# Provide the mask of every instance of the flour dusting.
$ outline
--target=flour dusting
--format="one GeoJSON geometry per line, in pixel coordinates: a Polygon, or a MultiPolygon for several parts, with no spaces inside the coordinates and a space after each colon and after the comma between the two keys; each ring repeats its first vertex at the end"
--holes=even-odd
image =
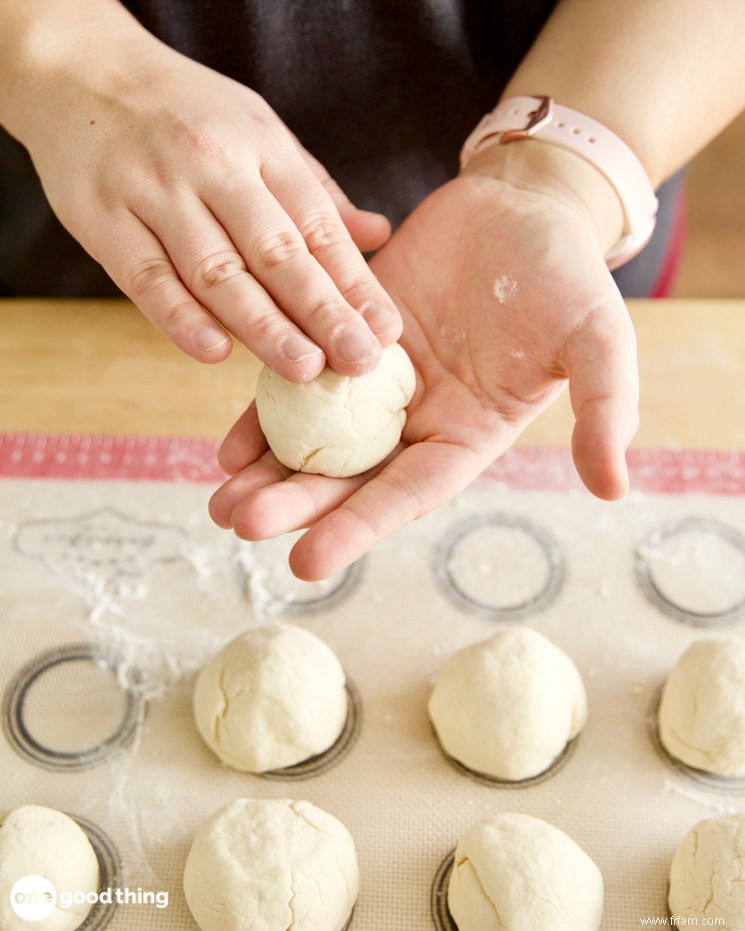
{"type": "Polygon", "coordinates": [[[738,810],[737,808],[717,801],[700,792],[684,787],[669,779],[665,779],[664,787],[667,792],[672,793],[686,799],[693,801],[710,809],[721,815],[735,814],[738,810]]]}
{"type": "Polygon", "coordinates": [[[519,289],[518,282],[505,274],[494,280],[493,289],[493,293],[499,303],[504,304],[516,297],[519,289]]]}
{"type": "Polygon", "coordinates": [[[463,328],[451,322],[442,326],[440,329],[441,336],[446,339],[451,343],[456,344],[463,342],[467,336],[467,331],[463,328]]]}

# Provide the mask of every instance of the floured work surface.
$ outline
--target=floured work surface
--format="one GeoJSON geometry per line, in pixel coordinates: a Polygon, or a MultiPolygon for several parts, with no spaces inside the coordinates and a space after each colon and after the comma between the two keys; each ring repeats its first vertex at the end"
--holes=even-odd
{"type": "Polygon", "coordinates": [[[621,931],[640,926],[639,918],[666,916],[667,871],[675,848],[697,820],[745,808],[745,785],[695,781],[663,758],[649,730],[650,709],[669,669],[693,639],[714,634],[743,635],[745,495],[632,493],[623,503],[605,504],[580,491],[520,491],[484,478],[458,499],[384,542],[343,578],[312,585],[293,581],[285,567],[286,541],[247,545],[210,524],[206,507],[211,485],[162,482],[34,480],[9,478],[0,483],[3,647],[0,674],[6,717],[0,751],[3,809],[34,802],[72,813],[103,832],[113,845],[111,869],[125,889],[168,893],[168,907],[135,903],[114,908],[109,928],[142,930],[195,928],[183,898],[181,877],[192,836],[212,812],[238,797],[305,798],[341,819],[357,841],[362,887],[351,927],[356,931],[423,931],[434,927],[430,898],[437,871],[464,831],[485,816],[512,810],[544,818],[573,837],[600,866],[606,883],[605,930],[621,931]],[[358,731],[332,764],[289,779],[253,777],[224,769],[201,742],[192,721],[191,695],[195,674],[225,642],[250,625],[285,620],[305,627],[324,639],[340,657],[359,705],[358,731]],[[588,691],[590,720],[564,762],[549,777],[524,787],[499,787],[474,780],[445,761],[433,737],[425,707],[434,678],[450,653],[514,622],[528,624],[553,639],[577,664],[588,691]]]}

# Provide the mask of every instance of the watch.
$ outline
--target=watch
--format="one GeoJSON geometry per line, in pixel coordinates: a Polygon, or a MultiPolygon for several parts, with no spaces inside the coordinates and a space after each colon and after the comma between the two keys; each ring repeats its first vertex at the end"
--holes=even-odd
{"type": "Polygon", "coordinates": [[[555,103],[552,98],[544,96],[518,96],[504,100],[490,113],[484,117],[465,142],[460,155],[461,171],[465,168],[474,156],[493,144],[505,144],[530,138],[562,147],[579,155],[601,172],[617,193],[623,215],[623,231],[620,239],[604,257],[611,270],[619,267],[636,255],[648,242],[654,232],[658,203],[652,185],[641,162],[622,139],[599,122],[577,111],[555,103]]]}

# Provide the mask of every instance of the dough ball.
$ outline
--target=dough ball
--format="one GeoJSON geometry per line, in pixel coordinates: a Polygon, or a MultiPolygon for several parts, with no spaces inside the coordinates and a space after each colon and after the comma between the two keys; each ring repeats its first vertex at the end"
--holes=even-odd
{"type": "Polygon", "coordinates": [[[201,931],[340,931],[348,920],[358,894],[359,876],[353,839],[343,824],[334,817],[306,801],[242,799],[234,802],[211,817],[196,835],[185,866],[184,889],[189,907],[201,931]]]}
{"type": "Polygon", "coordinates": [[[668,903],[672,916],[689,919],[684,926],[703,925],[706,918],[710,924],[725,931],[737,931],[745,926],[745,812],[733,815],[704,820],[695,825],[685,838],[675,854],[671,865],[668,903]]]}
{"type": "Polygon", "coordinates": [[[525,627],[499,631],[492,638],[461,650],[447,661],[429,699],[429,715],[441,744],[447,753],[469,769],[505,780],[522,780],[536,775],[547,769],[573,737],[579,733],[587,719],[586,693],[580,676],[572,661],[543,635],[525,627]]]}
{"type": "Polygon", "coordinates": [[[406,419],[405,408],[412,398],[416,385],[415,372],[407,354],[398,343],[383,349],[379,365],[369,374],[354,378],[340,375],[327,366],[315,379],[303,384],[291,383],[266,367],[260,373],[257,386],[256,403],[260,425],[273,452],[282,463],[293,470],[337,477],[357,475],[380,463],[397,445],[406,419]]]}
{"type": "Polygon", "coordinates": [[[99,892],[99,866],[95,852],[86,834],[73,819],[58,811],[36,805],[28,805],[12,811],[0,821],[0,927],[5,931],[26,931],[31,927],[44,931],[74,931],[84,922],[92,907],[91,903],[78,904],[64,899],[77,893],[90,894],[99,892]],[[32,923],[17,914],[11,905],[11,891],[17,882],[28,875],[42,877],[51,883],[58,895],[58,904],[48,917],[32,923]]]}
{"type": "Polygon", "coordinates": [[[197,679],[193,699],[196,727],[208,746],[227,765],[238,770],[256,773],[288,767],[324,752],[334,744],[344,728],[348,711],[344,672],[335,654],[325,643],[308,631],[292,625],[277,625],[253,628],[233,640],[206,666],[197,679]]]}
{"type": "Polygon", "coordinates": [[[663,689],[658,714],[659,739],[670,754],[693,768],[724,776],[745,775],[745,639],[723,639],[705,639],[694,642],[681,657],[670,673],[663,689]]]}
{"type": "Polygon", "coordinates": [[[460,931],[597,931],[601,922],[604,892],[602,875],[596,864],[571,838],[555,827],[539,819],[522,814],[506,813],[478,824],[464,835],[457,846],[448,892],[448,906],[460,931]]]}

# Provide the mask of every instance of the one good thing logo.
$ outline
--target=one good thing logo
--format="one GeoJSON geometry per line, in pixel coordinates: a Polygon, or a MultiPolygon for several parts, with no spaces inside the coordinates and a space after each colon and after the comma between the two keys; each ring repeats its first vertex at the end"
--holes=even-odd
{"type": "Polygon", "coordinates": [[[44,877],[37,875],[28,875],[18,880],[11,889],[10,896],[11,907],[17,916],[28,922],[39,922],[50,916],[57,909],[65,910],[75,906],[103,904],[104,905],[135,906],[150,905],[160,909],[168,908],[170,894],[166,891],[155,892],[141,889],[112,888],[88,892],[79,891],[73,892],[57,891],[52,883],[44,877]]]}
{"type": "Polygon", "coordinates": [[[35,875],[30,875],[22,878],[15,883],[10,894],[11,907],[17,916],[29,922],[38,922],[50,916],[54,911],[57,905],[57,892],[51,882],[41,876],[35,875]]]}

